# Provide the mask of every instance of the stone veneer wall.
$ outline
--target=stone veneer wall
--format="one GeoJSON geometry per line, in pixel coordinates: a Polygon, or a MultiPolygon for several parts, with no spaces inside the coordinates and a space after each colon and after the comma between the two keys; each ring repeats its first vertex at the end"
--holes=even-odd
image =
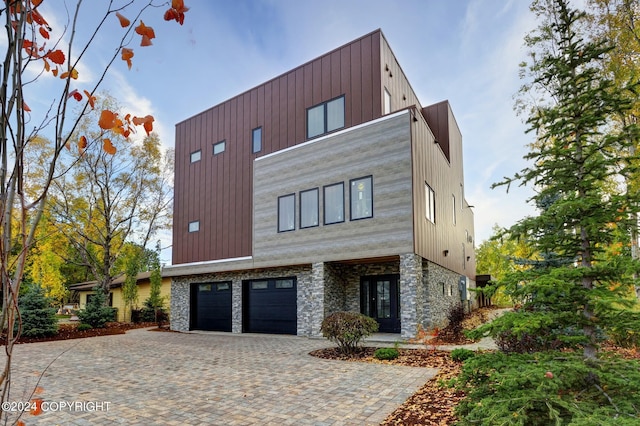
{"type": "Polygon", "coordinates": [[[172,280],[171,289],[171,301],[170,322],[172,330],[184,332],[190,330],[191,284],[201,283],[232,281],[232,333],[242,333],[242,282],[248,280],[296,276],[297,280],[297,334],[303,336],[311,335],[315,302],[314,298],[318,296],[314,291],[312,283],[312,268],[307,266],[288,267],[208,274],[177,277],[172,280]]]}
{"type": "Polygon", "coordinates": [[[405,338],[410,338],[415,337],[418,330],[418,325],[423,322],[424,295],[425,293],[423,286],[423,260],[421,256],[412,253],[400,255],[400,294],[401,336],[405,338]]]}
{"type": "Polygon", "coordinates": [[[431,329],[435,327],[442,327],[446,325],[447,321],[446,315],[451,307],[460,302],[458,284],[460,275],[427,260],[423,260],[423,275],[422,280],[425,293],[423,312],[422,326],[426,329],[431,329]],[[451,294],[449,297],[449,289],[451,294]]]}
{"type": "Polygon", "coordinates": [[[419,326],[429,329],[446,325],[446,315],[450,307],[459,302],[458,274],[426,260],[415,254],[409,253],[400,256],[400,261],[392,262],[363,264],[317,263],[307,266],[287,267],[178,277],[173,279],[171,287],[171,330],[188,331],[190,327],[190,289],[192,284],[198,283],[232,281],[232,333],[242,333],[242,282],[247,280],[296,276],[297,280],[297,335],[319,337],[321,324],[324,318],[334,312],[341,311],[351,311],[360,312],[360,280],[361,276],[399,274],[402,337],[408,338],[415,337],[419,326]]]}

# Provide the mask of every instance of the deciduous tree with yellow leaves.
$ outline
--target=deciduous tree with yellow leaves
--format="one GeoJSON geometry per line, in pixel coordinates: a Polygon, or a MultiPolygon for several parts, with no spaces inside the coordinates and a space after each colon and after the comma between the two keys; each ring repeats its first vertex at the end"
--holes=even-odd
{"type": "MultiPolygon", "coordinates": [[[[5,336],[7,357],[0,375],[0,398],[3,402],[8,395],[11,382],[11,353],[20,332],[14,333],[14,324],[19,323],[18,294],[39,223],[45,212],[49,190],[57,177],[58,161],[64,149],[85,151],[90,141],[86,135],[78,135],[77,130],[81,118],[96,107],[96,95],[101,84],[108,78],[108,70],[121,59],[129,66],[135,58],[134,40],[139,40],[141,48],[148,48],[156,36],[153,28],[144,24],[142,19],[145,14],[164,12],[164,19],[182,24],[188,9],[182,0],[173,0],[169,3],[149,0],[108,1],[97,3],[79,0],[72,2],[49,2],[45,0],[4,0],[0,5],[0,16],[3,20],[5,37],[4,52],[0,74],[0,274],[3,301],[0,321],[5,336]],[[42,137],[54,142],[49,151],[43,154],[44,172],[39,190],[28,193],[25,154],[30,144],[42,137]],[[103,71],[89,83],[78,79],[81,67],[86,59],[86,51],[99,41],[111,44],[110,56],[105,58],[103,71]],[[29,94],[36,92],[39,85],[50,81],[52,77],[57,83],[57,93],[47,105],[32,103],[29,94]],[[58,27],[51,26],[43,9],[44,4],[66,9],[69,21],[58,27]],[[99,19],[89,24],[80,18],[80,12],[88,8],[99,19]],[[77,36],[81,27],[91,25],[83,31],[92,35],[83,42],[77,36]],[[107,36],[99,39],[99,33],[107,36]]],[[[116,134],[128,139],[140,126],[147,135],[153,130],[154,118],[150,115],[140,117],[109,110],[99,111],[98,126],[103,134],[97,141],[109,155],[118,155],[111,139],[116,134]]],[[[0,418],[7,414],[0,410],[0,418]]]]}

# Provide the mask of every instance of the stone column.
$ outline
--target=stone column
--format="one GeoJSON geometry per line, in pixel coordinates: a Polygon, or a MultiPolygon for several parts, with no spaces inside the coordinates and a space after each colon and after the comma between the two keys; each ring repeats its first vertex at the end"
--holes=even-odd
{"type": "Polygon", "coordinates": [[[242,333],[242,280],[239,278],[233,278],[232,281],[232,333],[242,333]]]}
{"type": "Polygon", "coordinates": [[[190,283],[172,280],[171,287],[170,312],[170,326],[171,330],[183,332],[189,331],[190,315],[190,283]]]}
{"type": "Polygon", "coordinates": [[[309,310],[309,315],[305,318],[309,318],[309,328],[311,337],[321,337],[321,325],[324,318],[325,308],[325,265],[323,262],[320,262],[312,264],[312,272],[308,304],[309,310]]]}
{"type": "Polygon", "coordinates": [[[404,338],[410,338],[415,337],[422,315],[422,301],[420,296],[423,297],[422,284],[422,259],[419,255],[412,253],[400,254],[400,303],[401,325],[401,336],[404,338]]]}

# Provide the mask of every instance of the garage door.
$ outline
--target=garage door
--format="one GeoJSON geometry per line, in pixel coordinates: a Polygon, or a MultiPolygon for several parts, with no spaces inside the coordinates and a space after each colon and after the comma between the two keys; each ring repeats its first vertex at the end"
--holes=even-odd
{"type": "Polygon", "coordinates": [[[215,282],[213,283],[202,283],[194,284],[192,288],[192,310],[191,315],[192,321],[191,328],[199,330],[222,331],[226,331],[230,332],[232,329],[232,289],[231,282],[215,282]]]}
{"type": "Polygon", "coordinates": [[[297,334],[297,305],[296,278],[279,278],[275,279],[252,280],[245,282],[243,294],[244,332],[286,334],[297,334]]]}

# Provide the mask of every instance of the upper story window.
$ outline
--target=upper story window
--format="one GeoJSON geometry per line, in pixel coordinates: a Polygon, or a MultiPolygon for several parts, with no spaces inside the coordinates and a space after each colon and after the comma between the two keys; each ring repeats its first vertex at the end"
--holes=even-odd
{"type": "Polygon", "coordinates": [[[260,152],[262,149],[262,127],[259,127],[252,130],[252,152],[255,153],[260,152]]]}
{"type": "Polygon", "coordinates": [[[344,182],[328,185],[323,187],[324,215],[324,225],[344,222],[344,212],[345,208],[344,203],[344,182]]]}
{"type": "Polygon", "coordinates": [[[290,231],[295,229],[295,194],[289,194],[278,198],[278,232],[290,231]]]}
{"type": "Polygon", "coordinates": [[[351,220],[355,220],[369,218],[373,217],[372,186],[372,176],[371,176],[350,180],[350,191],[351,209],[350,214],[351,220]]]}
{"type": "Polygon", "coordinates": [[[457,221],[456,218],[456,198],[454,194],[452,194],[452,216],[452,223],[455,225],[457,221]]]}
{"type": "Polygon", "coordinates": [[[383,114],[387,114],[391,113],[391,95],[385,86],[384,90],[383,99],[383,114]]]}
{"type": "Polygon", "coordinates": [[[300,228],[305,228],[314,227],[319,225],[319,192],[317,188],[300,192],[300,228]]]}
{"type": "Polygon", "coordinates": [[[433,189],[425,182],[425,188],[426,208],[425,215],[427,219],[433,223],[435,223],[435,193],[433,189]]]}
{"type": "Polygon", "coordinates": [[[226,142],[227,141],[223,140],[213,145],[213,155],[216,155],[221,153],[225,151],[226,142]]]}
{"type": "Polygon", "coordinates": [[[199,231],[199,221],[193,221],[188,223],[188,232],[190,233],[199,231]]]}
{"type": "Polygon", "coordinates": [[[344,95],[339,97],[307,109],[307,138],[312,138],[341,128],[345,126],[345,100],[344,95]]]}
{"type": "Polygon", "coordinates": [[[190,162],[193,163],[197,162],[201,160],[201,150],[199,150],[192,152],[190,155],[190,162]]]}

